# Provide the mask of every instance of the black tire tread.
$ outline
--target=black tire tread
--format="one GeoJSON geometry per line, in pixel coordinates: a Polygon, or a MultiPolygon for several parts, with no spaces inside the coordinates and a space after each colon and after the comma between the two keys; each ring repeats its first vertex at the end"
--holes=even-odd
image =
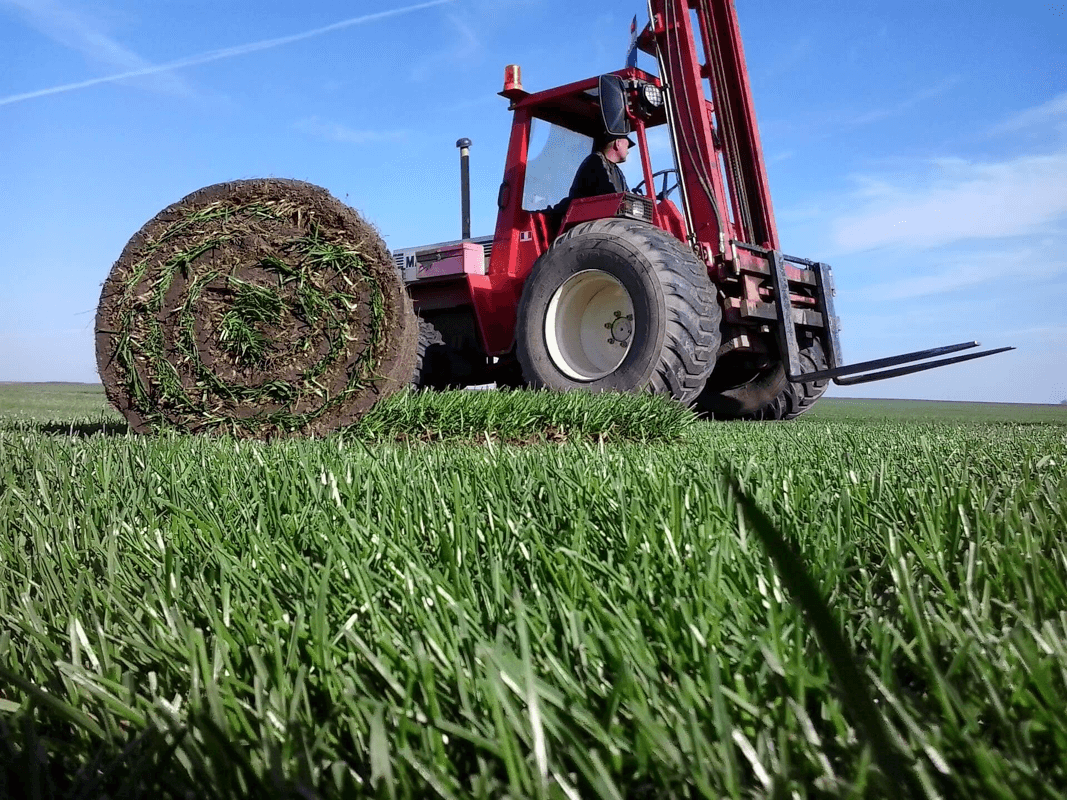
{"type": "Polygon", "coordinates": [[[440,376],[435,376],[429,366],[429,352],[434,346],[444,347],[446,346],[441,332],[430,322],[420,317],[418,321],[418,335],[415,366],[412,382],[413,388],[437,388],[440,381],[440,376]]]}
{"type": "MultiPolygon", "coordinates": [[[[739,417],[740,419],[759,421],[786,421],[794,419],[809,411],[828,388],[829,380],[798,383],[785,382],[785,388],[780,392],[766,405],[753,413],[739,417]]],[[[801,366],[804,372],[810,372],[827,369],[827,361],[820,343],[817,338],[799,351],[801,366]]]]}
{"type": "MultiPolygon", "coordinates": [[[[794,419],[809,411],[814,404],[822,397],[829,385],[828,380],[799,383],[791,383],[784,394],[788,396],[789,409],[782,416],[783,421],[794,419]]],[[[801,351],[800,358],[805,372],[824,370],[829,366],[817,339],[814,346],[801,351]]]]}
{"type": "MultiPolygon", "coordinates": [[[[652,393],[668,395],[688,405],[696,400],[713,369],[720,340],[721,309],[705,266],[687,247],[667,232],[643,222],[624,218],[605,218],[576,225],[556,240],[556,245],[576,237],[595,238],[621,245],[632,252],[635,258],[646,257],[653,266],[663,289],[666,308],[667,330],[659,361],[649,381],[648,388],[652,393]]],[[[530,385],[543,385],[525,364],[524,377],[530,385]]]]}

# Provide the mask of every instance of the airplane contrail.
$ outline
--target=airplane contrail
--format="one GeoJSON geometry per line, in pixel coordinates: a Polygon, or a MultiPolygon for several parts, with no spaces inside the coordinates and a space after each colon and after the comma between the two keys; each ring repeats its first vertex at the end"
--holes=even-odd
{"type": "Polygon", "coordinates": [[[212,51],[169,62],[111,75],[0,98],[0,106],[60,93],[72,91],[97,85],[189,67],[269,49],[308,39],[345,28],[453,2],[455,0],[431,0],[418,4],[347,19],[321,27],[295,34],[212,51]]]}

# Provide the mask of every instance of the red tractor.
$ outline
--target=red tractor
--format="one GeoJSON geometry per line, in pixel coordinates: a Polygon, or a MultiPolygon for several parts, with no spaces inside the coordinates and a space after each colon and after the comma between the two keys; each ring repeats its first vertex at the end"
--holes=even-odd
{"type": "MultiPolygon", "coordinates": [[[[464,180],[464,239],[394,252],[421,322],[416,386],[441,387],[490,383],[566,389],[638,391],[647,389],[670,396],[716,418],[791,419],[810,408],[832,380],[843,385],[879,380],[996,353],[1010,348],[926,360],[977,346],[970,342],[848,366],[841,363],[832,273],[828,264],[783,255],[778,238],[736,13],[732,0],[649,0],[649,22],[633,44],[658,62],[658,77],[633,67],[532,94],[523,89],[518,66],[507,66],[502,96],[509,99],[513,120],[493,237],[469,238],[469,190],[464,180]],[[602,134],[635,136],[644,180],[630,192],[564,201],[577,167],[602,134]],[[648,132],[664,125],[674,154],[670,169],[653,170],[648,132]]],[[[460,140],[464,178],[468,140],[460,140]]]]}

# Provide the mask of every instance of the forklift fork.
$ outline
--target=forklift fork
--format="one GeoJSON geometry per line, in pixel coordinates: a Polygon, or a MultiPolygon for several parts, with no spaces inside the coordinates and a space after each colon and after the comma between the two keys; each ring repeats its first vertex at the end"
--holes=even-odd
{"type": "Polygon", "coordinates": [[[834,310],[835,291],[831,269],[828,264],[784,255],[779,251],[744,245],[744,249],[761,254],[767,259],[774,292],[778,323],[777,330],[780,349],[785,356],[786,377],[793,383],[833,380],[835,384],[847,386],[893,378],[1013,350],[1010,346],[929,361],[925,360],[980,346],[977,341],[959,343],[848,365],[841,365],[840,322],[834,310]],[[802,369],[792,301],[785,267],[786,261],[814,272],[818,306],[823,318],[828,369],[805,373],[802,369]]]}

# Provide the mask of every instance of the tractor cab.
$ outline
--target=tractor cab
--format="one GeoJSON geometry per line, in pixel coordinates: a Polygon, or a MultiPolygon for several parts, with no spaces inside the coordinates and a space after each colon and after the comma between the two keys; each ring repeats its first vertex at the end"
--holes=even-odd
{"type": "Polygon", "coordinates": [[[501,190],[500,218],[498,234],[502,225],[523,227],[527,214],[535,231],[553,239],[580,222],[611,216],[630,216],[663,227],[676,228],[680,239],[685,237],[680,215],[673,204],[661,207],[654,193],[647,130],[667,123],[659,79],[633,67],[530,95],[521,86],[518,65],[506,67],[503,96],[509,99],[514,113],[507,168],[501,190]],[[567,195],[578,166],[592,151],[596,137],[606,132],[636,137],[636,155],[641,167],[641,179],[633,192],[567,201],[567,195]]]}
{"type": "Polygon", "coordinates": [[[498,211],[495,235],[440,243],[396,252],[397,267],[402,270],[417,312],[441,330],[443,339],[450,341],[450,356],[460,348],[478,364],[465,372],[481,373],[482,362],[474,353],[481,351],[492,362],[500,358],[507,359],[514,351],[514,311],[530,269],[560,235],[582,222],[611,217],[629,218],[657,225],[684,242],[685,228],[682,214],[670,199],[672,169],[655,174],[651,168],[647,130],[667,123],[659,78],[631,67],[536,93],[523,90],[519,65],[508,65],[501,95],[509,100],[513,116],[505,169],[497,197],[498,211]],[[569,189],[580,164],[592,151],[595,138],[606,131],[635,137],[642,178],[631,192],[568,200],[569,189]],[[655,193],[654,179],[662,179],[658,199],[655,193]]]}

